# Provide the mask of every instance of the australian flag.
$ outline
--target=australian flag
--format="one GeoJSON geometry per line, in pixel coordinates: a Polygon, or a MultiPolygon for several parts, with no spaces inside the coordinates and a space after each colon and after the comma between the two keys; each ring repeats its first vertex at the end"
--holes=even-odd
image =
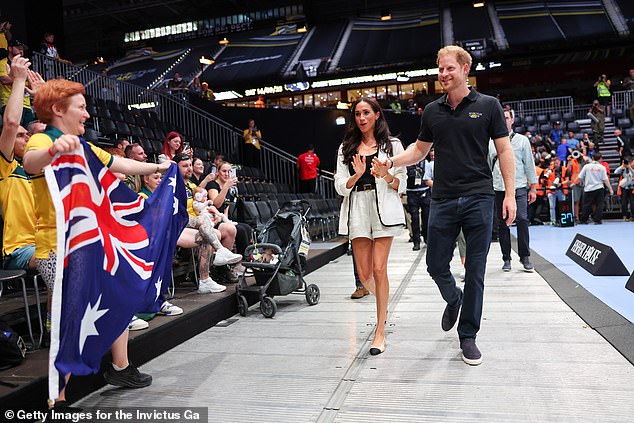
{"type": "Polygon", "coordinates": [[[151,308],[171,282],[171,266],[177,240],[188,221],[185,187],[176,165],[172,165],[153,194],[147,200],[140,197],[116,177],[97,157],[84,140],[77,151],[56,156],[45,172],[46,178],[56,211],[57,223],[57,268],[52,310],[52,327],[49,372],[49,397],[55,399],[64,383],[64,375],[69,373],[80,375],[98,372],[102,357],[127,327],[134,314],[151,308]]]}

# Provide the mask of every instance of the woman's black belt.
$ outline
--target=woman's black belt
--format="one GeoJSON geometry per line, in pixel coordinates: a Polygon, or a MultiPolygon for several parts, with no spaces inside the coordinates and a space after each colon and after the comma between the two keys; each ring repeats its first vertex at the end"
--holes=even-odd
{"type": "Polygon", "coordinates": [[[354,191],[362,191],[375,190],[376,188],[376,184],[372,183],[367,184],[355,185],[353,188],[354,191]]]}

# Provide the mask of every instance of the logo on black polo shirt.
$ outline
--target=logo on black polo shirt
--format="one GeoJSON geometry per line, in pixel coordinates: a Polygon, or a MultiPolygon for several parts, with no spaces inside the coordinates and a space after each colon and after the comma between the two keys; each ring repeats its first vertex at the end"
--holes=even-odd
{"type": "Polygon", "coordinates": [[[469,112],[469,114],[468,114],[471,119],[477,119],[481,117],[482,115],[482,113],[480,112],[469,112]]]}

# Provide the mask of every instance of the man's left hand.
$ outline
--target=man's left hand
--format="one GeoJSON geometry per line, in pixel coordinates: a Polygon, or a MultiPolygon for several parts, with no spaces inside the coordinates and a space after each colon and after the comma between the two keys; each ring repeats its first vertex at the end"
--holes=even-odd
{"type": "Polygon", "coordinates": [[[511,226],[511,224],[515,221],[516,215],[516,202],[514,196],[505,196],[502,206],[502,215],[505,222],[507,226],[511,226]]]}

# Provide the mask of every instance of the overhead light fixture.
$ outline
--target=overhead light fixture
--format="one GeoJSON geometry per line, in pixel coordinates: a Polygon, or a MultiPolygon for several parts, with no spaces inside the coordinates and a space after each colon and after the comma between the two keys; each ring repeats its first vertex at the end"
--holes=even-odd
{"type": "Polygon", "coordinates": [[[303,33],[307,32],[307,26],[305,22],[300,22],[302,23],[297,24],[297,27],[296,32],[299,33],[303,33]]]}
{"type": "Polygon", "coordinates": [[[481,63],[478,63],[475,69],[477,71],[482,71],[486,69],[481,63]]]}
{"type": "Polygon", "coordinates": [[[346,124],[346,118],[343,116],[338,116],[335,121],[335,122],[337,126],[341,126],[346,124]]]}
{"type": "Polygon", "coordinates": [[[381,21],[387,21],[392,19],[392,16],[390,11],[389,10],[385,10],[381,12],[381,21]]]}
{"type": "Polygon", "coordinates": [[[216,62],[212,59],[208,59],[203,56],[201,56],[201,58],[199,60],[200,63],[206,65],[211,65],[215,63],[216,62]]]}
{"type": "Polygon", "coordinates": [[[397,74],[396,81],[401,82],[405,82],[409,81],[410,77],[403,73],[400,74],[397,74]]]}
{"type": "Polygon", "coordinates": [[[485,6],[485,2],[483,1],[474,1],[473,3],[473,7],[476,8],[484,7],[485,6]]]}
{"type": "Polygon", "coordinates": [[[227,45],[229,44],[229,40],[225,37],[223,39],[219,41],[219,44],[223,45],[227,45]]]}

